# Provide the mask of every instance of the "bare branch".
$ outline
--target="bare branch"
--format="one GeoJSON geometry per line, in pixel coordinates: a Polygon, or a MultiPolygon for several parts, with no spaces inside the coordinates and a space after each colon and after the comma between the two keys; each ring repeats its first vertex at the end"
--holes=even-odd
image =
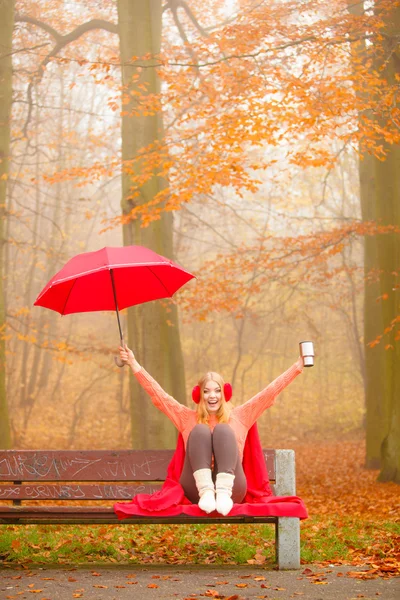
{"type": "Polygon", "coordinates": [[[30,47],[23,48],[15,50],[7,54],[3,54],[2,57],[4,58],[8,56],[13,56],[17,54],[19,54],[23,52],[29,52],[43,47],[48,45],[48,41],[44,43],[40,44],[30,47]]]}
{"type": "Polygon", "coordinates": [[[183,8],[187,15],[194,25],[195,27],[200,33],[204,37],[209,37],[209,35],[205,29],[201,26],[191,9],[184,0],[168,0],[164,10],[169,8],[176,16],[178,8],[183,8]]]}
{"type": "Polygon", "coordinates": [[[20,22],[29,23],[35,25],[48,33],[58,42],[63,37],[56,30],[46,23],[45,23],[27,15],[21,15],[17,14],[15,17],[15,22],[20,22]]]}
{"type": "Polygon", "coordinates": [[[62,35],[48,24],[30,16],[16,14],[15,22],[23,22],[32,24],[42,29],[54,38],[56,42],[53,48],[45,57],[42,61],[37,70],[36,75],[30,82],[27,89],[28,107],[28,114],[24,125],[22,129],[22,137],[28,138],[28,128],[32,112],[32,92],[34,83],[39,83],[43,75],[46,66],[52,58],[53,58],[66,46],[70,43],[78,39],[87,32],[99,29],[103,29],[117,35],[119,27],[115,24],[101,19],[93,19],[77,27],[72,31],[66,35],[62,35]]]}
{"type": "Polygon", "coordinates": [[[15,22],[24,22],[33,24],[47,32],[59,43],[66,45],[82,36],[86,32],[97,29],[103,29],[112,33],[117,34],[118,32],[118,25],[102,19],[93,19],[77,27],[71,32],[69,34],[63,35],[46,23],[32,17],[25,15],[16,15],[15,22]]]}
{"type": "Polygon", "coordinates": [[[237,245],[235,244],[222,234],[218,231],[208,222],[203,219],[198,215],[197,215],[190,210],[187,206],[183,205],[182,208],[183,211],[186,212],[210,229],[215,233],[222,239],[231,247],[235,249],[237,249],[237,245]]]}

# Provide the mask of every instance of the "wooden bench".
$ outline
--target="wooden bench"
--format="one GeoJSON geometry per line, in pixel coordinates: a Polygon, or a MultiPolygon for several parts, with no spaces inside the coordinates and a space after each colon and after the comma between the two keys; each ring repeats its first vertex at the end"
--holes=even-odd
{"type": "MultiPolygon", "coordinates": [[[[114,501],[128,501],[138,493],[152,493],[160,488],[165,478],[168,465],[173,455],[173,450],[58,451],[54,450],[0,450],[0,524],[131,524],[246,523],[271,523],[275,524],[276,558],[279,569],[300,569],[300,532],[299,519],[284,517],[212,517],[196,518],[183,515],[178,517],[136,517],[118,521],[112,507],[114,501]]],[[[271,483],[277,496],[295,495],[295,459],[293,450],[281,450],[265,449],[264,454],[271,483]]]]}

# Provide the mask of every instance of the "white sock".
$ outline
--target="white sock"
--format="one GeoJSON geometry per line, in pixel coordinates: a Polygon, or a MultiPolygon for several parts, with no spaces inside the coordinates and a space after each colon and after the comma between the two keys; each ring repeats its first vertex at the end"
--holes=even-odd
{"type": "Polygon", "coordinates": [[[212,477],[212,473],[211,469],[199,469],[193,473],[200,499],[198,503],[199,508],[208,514],[216,510],[215,495],[215,490],[214,483],[212,477]]]}
{"type": "Polygon", "coordinates": [[[208,514],[216,510],[216,506],[215,493],[213,490],[205,490],[200,497],[198,504],[199,508],[208,514]]]}
{"type": "Polygon", "coordinates": [[[231,498],[232,494],[233,485],[235,477],[234,475],[226,473],[218,473],[216,479],[216,510],[224,516],[228,515],[231,510],[233,506],[233,502],[231,498]]]}

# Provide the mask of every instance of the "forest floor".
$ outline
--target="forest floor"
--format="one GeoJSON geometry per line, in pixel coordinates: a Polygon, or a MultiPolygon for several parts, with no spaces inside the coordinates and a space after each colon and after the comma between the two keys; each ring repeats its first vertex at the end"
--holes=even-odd
{"type": "MultiPolygon", "coordinates": [[[[345,441],[307,444],[303,443],[294,446],[296,453],[297,494],[305,501],[311,517],[302,523],[301,532],[303,551],[311,552],[314,537],[316,547],[321,541],[321,533],[330,536],[328,546],[330,562],[334,558],[335,564],[370,565],[370,575],[400,575],[400,486],[393,483],[381,483],[377,481],[378,471],[365,469],[365,445],[363,441],[345,441]],[[334,557],[331,552],[334,545],[338,545],[338,554],[334,557]],[[342,545],[342,557],[340,550],[342,545]]],[[[318,558],[324,559],[324,548],[318,558]]],[[[313,552],[312,563],[317,559],[313,552]]]]}

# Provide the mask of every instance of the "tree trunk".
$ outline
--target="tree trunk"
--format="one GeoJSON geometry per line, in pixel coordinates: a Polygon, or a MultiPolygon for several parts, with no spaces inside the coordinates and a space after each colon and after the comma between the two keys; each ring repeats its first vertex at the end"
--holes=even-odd
{"type": "Polygon", "coordinates": [[[5,312],[3,270],[5,235],[5,215],[7,179],[9,168],[10,136],[10,129],[12,94],[12,36],[14,24],[14,0],[0,0],[0,38],[1,42],[0,51],[0,448],[11,448],[11,439],[8,408],[6,392],[6,366],[5,343],[5,312]]]}
{"type": "MultiPolygon", "coordinates": [[[[380,294],[380,283],[375,274],[379,268],[378,261],[377,239],[373,236],[365,236],[364,243],[364,341],[365,373],[364,383],[366,416],[365,420],[366,438],[366,468],[379,468],[381,460],[381,446],[388,430],[388,416],[384,400],[384,366],[385,351],[382,343],[370,348],[368,344],[382,334],[384,328],[381,307],[377,301],[380,294]]],[[[375,168],[377,159],[360,149],[359,173],[361,214],[364,222],[377,220],[375,168]]],[[[364,61],[367,50],[364,40],[352,44],[352,55],[356,61],[364,61]]],[[[361,16],[365,10],[362,2],[358,4],[348,0],[350,13],[356,16],[361,16]]]]}
{"type": "MultiPolygon", "coordinates": [[[[384,399],[384,369],[385,349],[382,343],[371,348],[368,344],[378,336],[382,334],[384,328],[381,307],[377,300],[380,295],[380,284],[376,277],[376,272],[378,268],[378,259],[377,240],[375,236],[366,236],[364,242],[364,342],[365,364],[366,443],[366,468],[380,468],[381,458],[381,446],[388,429],[388,416],[384,399]]],[[[376,220],[374,159],[368,155],[364,155],[359,165],[360,187],[360,196],[363,221],[376,220]]]]}
{"type": "MultiPolygon", "coordinates": [[[[384,380],[385,406],[389,419],[389,427],[382,444],[380,481],[392,481],[400,483],[400,341],[398,340],[399,324],[384,336],[386,351],[384,357],[384,380]]],[[[376,205],[378,223],[400,227],[400,145],[388,144],[386,140],[382,140],[382,145],[386,153],[386,159],[382,161],[375,158],[376,205]]],[[[383,298],[381,304],[384,328],[389,328],[400,312],[400,289],[399,285],[400,253],[400,233],[391,233],[377,236],[377,244],[380,279],[380,291],[383,298]]],[[[400,74],[400,53],[396,47],[398,33],[400,29],[400,5],[396,6],[382,33],[386,41],[386,50],[384,59],[383,77],[393,86],[397,85],[400,74]]],[[[392,107],[393,118],[400,109],[400,99],[395,96],[392,107]]],[[[379,11],[379,1],[375,7],[379,11]]]]}
{"type": "MultiPolygon", "coordinates": [[[[396,330],[394,326],[384,339],[386,350],[384,356],[383,370],[384,378],[384,402],[389,421],[389,427],[382,444],[380,481],[394,481],[400,484],[400,341],[396,339],[396,330]]],[[[396,225],[400,228],[400,146],[387,148],[388,156],[384,162],[375,159],[375,166],[377,189],[376,199],[378,218],[384,225],[396,225]]],[[[400,235],[392,233],[378,236],[378,252],[380,272],[380,284],[381,296],[387,295],[387,299],[381,302],[384,326],[389,327],[393,320],[399,315],[400,301],[400,290],[395,288],[399,281],[399,277],[393,274],[399,271],[400,261],[400,235]]]]}
{"type": "MultiPolygon", "coordinates": [[[[122,155],[123,165],[137,156],[140,149],[163,138],[162,114],[133,116],[128,115],[135,107],[135,95],[129,93],[139,90],[138,85],[145,84],[148,94],[157,94],[160,90],[160,83],[152,60],[137,60],[145,68],[139,69],[132,58],[159,54],[161,42],[162,8],[160,0],[118,0],[118,13],[124,109],[126,115],[122,117],[122,155]],[[140,74],[138,81],[132,78],[140,74]]],[[[180,341],[177,310],[174,305],[171,312],[167,312],[160,301],[155,301],[128,310],[128,343],[135,353],[139,361],[164,388],[179,401],[183,402],[185,397],[184,365],[180,341]]],[[[148,397],[132,376],[130,388],[132,443],[135,448],[157,448],[174,447],[177,433],[165,417],[153,408],[148,397]]],[[[172,213],[164,213],[159,221],[153,222],[148,228],[141,228],[137,221],[131,221],[123,227],[123,245],[142,245],[173,259],[172,226],[172,213]]],[[[131,199],[132,182],[127,169],[123,167],[122,184],[122,214],[129,214],[134,205],[150,202],[167,183],[155,175],[140,188],[138,198],[131,199]]],[[[133,169],[136,173],[140,167],[136,165],[133,169]]]]}

